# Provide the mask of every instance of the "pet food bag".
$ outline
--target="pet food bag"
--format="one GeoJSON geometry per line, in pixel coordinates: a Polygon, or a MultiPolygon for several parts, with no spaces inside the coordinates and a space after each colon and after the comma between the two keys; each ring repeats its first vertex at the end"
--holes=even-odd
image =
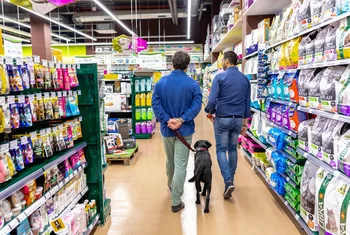
{"type": "Polygon", "coordinates": [[[325,61],[324,52],[325,39],[330,26],[321,30],[316,37],[315,42],[315,56],[314,60],[316,63],[325,61]]]}
{"type": "Polygon", "coordinates": [[[337,99],[337,109],[338,113],[348,116],[350,116],[350,86],[349,72],[348,68],[347,68],[340,80],[337,87],[336,88],[340,89],[337,99]]]}
{"type": "Polygon", "coordinates": [[[312,108],[317,109],[321,109],[321,104],[320,99],[321,95],[320,90],[320,86],[321,80],[326,69],[324,69],[311,79],[308,86],[309,86],[308,97],[309,103],[309,107],[312,108]]]}
{"type": "Polygon", "coordinates": [[[279,195],[284,196],[286,192],[284,188],[284,183],[285,185],[286,181],[281,175],[276,172],[275,172],[271,174],[270,179],[270,184],[271,186],[279,195]]]}
{"type": "Polygon", "coordinates": [[[276,115],[276,121],[275,123],[280,126],[282,126],[282,114],[283,116],[282,112],[284,105],[279,105],[277,106],[276,115]]]}
{"type": "Polygon", "coordinates": [[[344,76],[348,77],[350,70],[349,66],[345,69],[344,67],[336,66],[334,67],[328,67],[323,74],[320,84],[320,92],[321,106],[322,110],[330,112],[337,112],[337,102],[338,94],[340,90],[340,83],[345,83],[344,80],[344,76]]]}
{"type": "Polygon", "coordinates": [[[350,58],[350,17],[346,17],[348,18],[343,19],[340,21],[340,25],[336,33],[336,42],[337,58],[340,59],[350,58]]]}
{"type": "Polygon", "coordinates": [[[312,40],[308,43],[306,45],[306,56],[305,54],[306,60],[306,64],[313,64],[315,60],[314,61],[315,57],[315,43],[316,39],[312,40]]]}
{"type": "Polygon", "coordinates": [[[326,117],[317,116],[315,120],[315,122],[312,128],[311,137],[311,144],[310,153],[318,158],[322,160],[322,133],[327,129],[330,122],[330,119],[324,118],[326,117]]]}
{"type": "Polygon", "coordinates": [[[326,0],[312,0],[311,5],[312,23],[314,26],[322,22],[322,13],[323,5],[325,1],[326,0]]]}
{"type": "Polygon", "coordinates": [[[336,0],[325,0],[324,4],[323,5],[323,15],[322,17],[324,21],[331,18],[335,17],[337,15],[336,0]]]}
{"type": "Polygon", "coordinates": [[[286,161],[286,157],[281,153],[278,151],[273,151],[271,154],[271,158],[270,162],[272,165],[276,170],[276,172],[281,173],[279,174],[284,174],[287,167],[286,161]]]}
{"type": "Polygon", "coordinates": [[[350,130],[348,130],[345,134],[341,136],[338,143],[339,153],[339,169],[343,172],[348,176],[350,176],[350,130]]]}
{"type": "Polygon", "coordinates": [[[306,161],[301,181],[301,187],[300,194],[301,192],[300,203],[300,214],[302,218],[306,223],[311,230],[314,231],[318,231],[317,223],[316,218],[315,204],[316,196],[316,174],[319,167],[313,163],[309,161],[306,161]]]}
{"type": "Polygon", "coordinates": [[[317,172],[316,175],[316,183],[315,181],[316,187],[316,199],[315,197],[316,203],[315,202],[316,212],[316,219],[317,223],[319,226],[319,231],[323,231],[321,234],[324,234],[324,205],[325,191],[330,181],[333,177],[329,172],[324,169],[325,168],[320,167],[317,172]]]}
{"type": "Polygon", "coordinates": [[[350,9],[350,1],[348,0],[337,0],[336,5],[337,5],[336,9],[337,11],[337,15],[338,15],[348,12],[350,9]]]}
{"type": "Polygon", "coordinates": [[[296,69],[298,66],[298,58],[299,60],[298,52],[298,48],[300,43],[302,39],[302,37],[299,37],[292,40],[287,44],[288,54],[288,58],[289,60],[287,62],[287,69],[296,69]]]}
{"type": "Polygon", "coordinates": [[[308,119],[308,117],[306,113],[302,112],[297,110],[297,106],[290,106],[289,109],[288,113],[289,117],[289,122],[290,126],[289,129],[295,131],[297,131],[300,124],[302,122],[308,119]]]}
{"type": "Polygon", "coordinates": [[[283,70],[287,69],[288,57],[287,51],[288,52],[287,48],[287,44],[285,43],[283,43],[280,48],[279,51],[278,56],[279,64],[278,62],[279,66],[279,70],[283,70]]]}
{"type": "Polygon", "coordinates": [[[298,86],[299,96],[299,105],[306,107],[310,106],[309,105],[308,97],[309,93],[309,84],[310,80],[312,80],[317,73],[317,70],[315,69],[306,69],[301,71],[299,75],[299,82],[298,86]]]}
{"type": "Polygon", "coordinates": [[[269,132],[268,133],[268,142],[278,150],[283,150],[284,146],[284,141],[285,133],[284,133],[280,130],[276,128],[271,128],[269,132]]]}
{"type": "Polygon", "coordinates": [[[280,71],[278,76],[276,80],[276,85],[277,99],[279,99],[283,100],[284,98],[284,83],[283,81],[285,73],[282,71],[280,71]]]}
{"type": "Polygon", "coordinates": [[[303,122],[301,122],[298,128],[298,147],[305,151],[308,152],[310,151],[311,141],[311,136],[312,130],[315,120],[313,119],[309,120],[307,120],[303,122]]]}
{"type": "Polygon", "coordinates": [[[305,30],[311,27],[312,27],[311,8],[311,1],[309,0],[305,0],[300,7],[298,13],[298,19],[300,27],[301,30],[305,30]]]}
{"type": "Polygon", "coordinates": [[[288,73],[286,77],[285,78],[287,85],[285,88],[287,91],[285,91],[285,93],[288,92],[288,96],[290,101],[298,103],[299,101],[298,83],[298,81],[299,73],[297,72],[295,73],[288,73]]]}
{"type": "Polygon", "coordinates": [[[304,36],[299,44],[298,51],[299,58],[298,60],[298,64],[299,66],[307,64],[306,63],[306,44],[310,42],[311,41],[310,37],[306,36],[305,38],[304,36]]]}
{"type": "Polygon", "coordinates": [[[337,60],[336,40],[336,34],[338,27],[335,27],[329,26],[329,29],[326,36],[325,41],[324,48],[324,52],[325,60],[328,61],[332,61],[337,60]]]}
{"type": "MultiPolygon", "coordinates": [[[[350,199],[350,190],[347,190],[346,194],[345,192],[345,197],[343,201],[340,204],[340,223],[339,228],[340,226],[340,233],[338,234],[350,234],[350,205],[349,207],[350,199]]],[[[342,191],[344,191],[343,189],[342,191]]]]}

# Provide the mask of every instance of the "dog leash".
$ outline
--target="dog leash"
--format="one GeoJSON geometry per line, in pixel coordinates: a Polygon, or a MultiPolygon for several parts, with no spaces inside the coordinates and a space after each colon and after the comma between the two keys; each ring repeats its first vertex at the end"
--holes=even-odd
{"type": "Polygon", "coordinates": [[[190,150],[193,152],[196,152],[184,138],[178,131],[179,130],[174,130],[174,133],[177,138],[190,150]]]}

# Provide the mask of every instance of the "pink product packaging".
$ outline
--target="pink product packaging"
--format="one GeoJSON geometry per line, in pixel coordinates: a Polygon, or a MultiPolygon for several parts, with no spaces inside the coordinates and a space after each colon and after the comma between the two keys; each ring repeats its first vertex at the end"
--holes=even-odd
{"type": "Polygon", "coordinates": [[[135,130],[136,134],[140,134],[141,132],[141,123],[136,123],[135,126],[135,130]]]}
{"type": "Polygon", "coordinates": [[[68,90],[72,89],[70,87],[70,79],[68,71],[68,69],[62,69],[63,71],[63,78],[64,90],[68,90]]]}
{"type": "Polygon", "coordinates": [[[276,119],[275,123],[281,126],[282,126],[282,113],[283,105],[278,105],[277,108],[276,115],[276,119]]]}
{"type": "Polygon", "coordinates": [[[147,125],[147,133],[152,134],[153,130],[152,122],[148,122],[147,125]]]}
{"type": "Polygon", "coordinates": [[[58,85],[57,90],[62,90],[64,87],[64,80],[63,69],[59,68],[61,69],[57,69],[57,74],[58,78],[57,76],[58,81],[58,85]]]}
{"type": "Polygon", "coordinates": [[[282,126],[288,129],[291,129],[290,125],[289,114],[289,106],[283,106],[282,111],[282,126]]]}
{"type": "Polygon", "coordinates": [[[79,227],[77,227],[76,223],[77,215],[74,211],[70,211],[64,218],[65,219],[63,219],[68,229],[68,234],[76,234],[78,228],[79,229],[79,227]]]}
{"type": "Polygon", "coordinates": [[[141,125],[141,133],[147,133],[147,128],[146,123],[143,122],[141,125]]]}

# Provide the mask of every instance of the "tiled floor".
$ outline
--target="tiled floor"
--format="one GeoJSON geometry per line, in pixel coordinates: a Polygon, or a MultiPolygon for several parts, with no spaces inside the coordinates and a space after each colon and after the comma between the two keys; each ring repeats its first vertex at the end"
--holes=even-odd
{"type": "MultiPolygon", "coordinates": [[[[166,185],[165,162],[165,156],[162,145],[160,133],[156,133],[153,139],[140,141],[140,153],[130,167],[118,164],[109,167],[106,174],[106,186],[107,196],[112,199],[112,211],[111,218],[105,226],[98,228],[95,234],[102,235],[196,235],[220,235],[224,234],[253,235],[295,235],[300,233],[284,210],[284,205],[280,205],[272,195],[267,187],[241,155],[239,159],[239,164],[235,182],[236,187],[232,200],[223,200],[222,194],[224,185],[215,156],[215,146],[210,149],[213,161],[213,183],[210,210],[209,214],[203,214],[204,199],[200,207],[195,204],[195,194],[194,184],[186,183],[185,192],[183,199],[187,207],[179,214],[171,213],[170,194],[166,185]]],[[[215,145],[212,123],[206,119],[205,114],[201,112],[196,121],[196,133],[193,140],[206,139],[215,145]]],[[[188,177],[193,176],[193,155],[188,165],[188,177]]]]}

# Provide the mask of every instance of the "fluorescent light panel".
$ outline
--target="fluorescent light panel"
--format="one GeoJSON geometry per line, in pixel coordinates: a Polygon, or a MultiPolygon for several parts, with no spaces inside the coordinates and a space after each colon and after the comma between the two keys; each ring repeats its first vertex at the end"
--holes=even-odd
{"type": "Polygon", "coordinates": [[[121,21],[103,4],[98,0],[94,0],[95,3],[111,17],[120,25],[126,30],[128,31],[130,35],[135,35],[135,33],[131,30],[121,21]]]}
{"type": "Polygon", "coordinates": [[[29,9],[19,6],[18,7],[33,14],[42,18],[58,25],[62,27],[70,30],[85,37],[90,39],[94,41],[98,40],[97,39],[91,36],[77,30],[67,25],[52,19],[49,17],[45,15],[43,15],[29,9]]]}
{"type": "Polygon", "coordinates": [[[188,9],[187,18],[188,16],[187,23],[187,39],[190,39],[190,35],[191,21],[191,5],[192,3],[191,2],[193,1],[189,0],[188,1],[188,9]]]}
{"type": "MultiPolygon", "coordinates": [[[[0,18],[6,21],[8,21],[19,25],[27,28],[31,29],[31,26],[30,25],[19,22],[7,17],[0,15],[0,18]]],[[[67,41],[71,41],[71,40],[67,38],[54,33],[51,33],[51,36],[67,41]]],[[[26,36],[28,35],[23,35],[26,36]]]]}
{"type": "Polygon", "coordinates": [[[191,41],[189,40],[187,41],[156,41],[158,42],[151,41],[147,42],[148,45],[167,44],[193,44],[194,42],[192,39],[191,41]]]}
{"type": "Polygon", "coordinates": [[[25,39],[11,35],[2,33],[2,35],[4,38],[8,38],[20,41],[28,42],[32,42],[29,40],[25,39]]]}

